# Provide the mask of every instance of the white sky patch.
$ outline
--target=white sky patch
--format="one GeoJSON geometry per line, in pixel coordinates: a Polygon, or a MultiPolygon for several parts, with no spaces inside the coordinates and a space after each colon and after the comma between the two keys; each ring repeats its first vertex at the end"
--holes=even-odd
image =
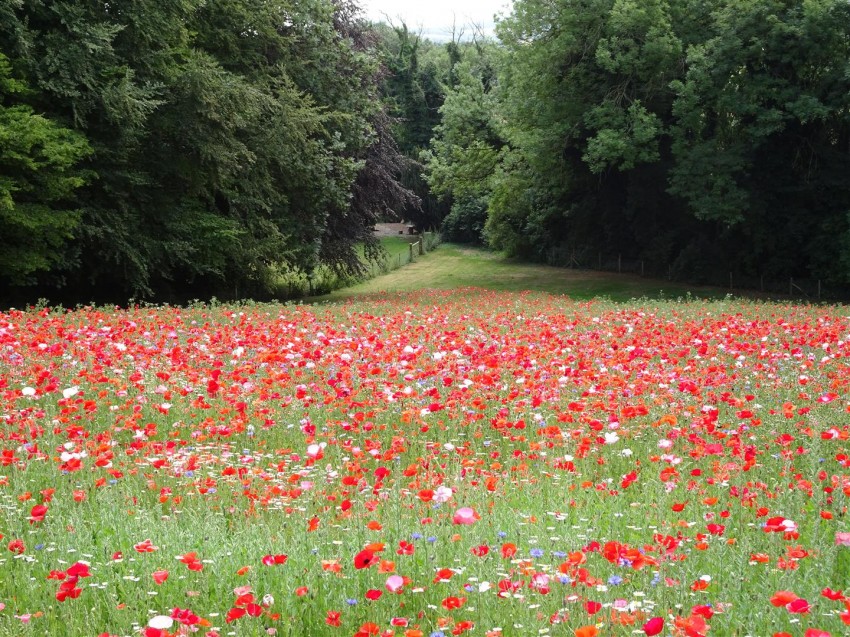
{"type": "Polygon", "coordinates": [[[461,2],[446,0],[362,0],[361,5],[363,12],[368,19],[376,22],[389,20],[398,25],[403,20],[412,32],[421,32],[422,36],[435,41],[448,41],[451,37],[453,23],[458,34],[463,29],[465,40],[470,37],[473,30],[470,25],[476,25],[488,36],[493,36],[494,14],[507,15],[510,11],[512,0],[466,0],[461,2]]]}

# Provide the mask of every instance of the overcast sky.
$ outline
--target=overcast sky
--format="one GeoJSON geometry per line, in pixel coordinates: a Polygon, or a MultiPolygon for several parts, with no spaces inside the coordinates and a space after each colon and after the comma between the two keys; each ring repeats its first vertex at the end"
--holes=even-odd
{"type": "MultiPolygon", "coordinates": [[[[400,17],[412,31],[422,31],[423,36],[436,40],[445,40],[450,38],[453,20],[459,27],[465,24],[474,23],[484,28],[488,35],[493,35],[493,15],[497,13],[507,13],[512,0],[361,0],[361,5],[367,18],[373,21],[385,21],[385,16],[397,22],[400,17]]],[[[466,28],[467,35],[471,29],[466,28]]]]}

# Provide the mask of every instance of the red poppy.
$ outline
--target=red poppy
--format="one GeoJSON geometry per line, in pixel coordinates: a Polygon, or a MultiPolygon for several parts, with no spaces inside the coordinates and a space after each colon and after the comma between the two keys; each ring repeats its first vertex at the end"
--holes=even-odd
{"type": "Polygon", "coordinates": [[[364,549],[357,554],[354,558],[354,565],[356,569],[362,569],[367,568],[379,562],[380,558],[376,556],[374,552],[368,549],[364,549]]]}
{"type": "Polygon", "coordinates": [[[664,626],[664,619],[660,617],[654,617],[647,621],[642,627],[645,634],[650,637],[657,635],[663,630],[664,626]]]}
{"type": "Polygon", "coordinates": [[[444,599],[441,604],[446,610],[452,610],[462,608],[466,601],[465,597],[450,596],[444,599]]]}
{"type": "Polygon", "coordinates": [[[250,603],[245,606],[246,613],[252,617],[258,617],[262,615],[264,611],[263,607],[258,604],[254,603],[250,603]]]}
{"type": "Polygon", "coordinates": [[[325,623],[330,626],[335,627],[339,627],[341,623],[340,618],[340,614],[338,611],[328,610],[326,614],[325,623]]]}
{"type": "Polygon", "coordinates": [[[805,614],[809,612],[811,608],[809,603],[805,599],[801,598],[797,598],[788,603],[785,607],[790,613],[799,614],[805,614]]]}
{"type": "Polygon", "coordinates": [[[148,553],[156,551],[158,547],[154,546],[150,538],[143,541],[134,545],[135,550],[140,553],[148,553]]]}
{"type": "Polygon", "coordinates": [[[513,543],[509,542],[504,544],[501,548],[501,553],[503,558],[509,559],[516,555],[517,551],[517,546],[513,543]]]}
{"type": "Polygon", "coordinates": [[[786,605],[799,598],[796,594],[790,591],[778,591],[771,597],[770,602],[773,606],[778,607],[785,607],[786,605]]]}
{"type": "Polygon", "coordinates": [[[32,507],[28,520],[32,524],[36,522],[40,522],[44,521],[46,515],[48,510],[47,506],[43,504],[39,504],[32,507]]]}

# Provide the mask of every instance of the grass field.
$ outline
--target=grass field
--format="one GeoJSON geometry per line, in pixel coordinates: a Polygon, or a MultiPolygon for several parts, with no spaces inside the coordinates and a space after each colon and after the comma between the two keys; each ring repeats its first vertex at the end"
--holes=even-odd
{"type": "Polygon", "coordinates": [[[398,235],[400,236],[389,236],[381,237],[380,240],[382,246],[387,252],[389,257],[394,257],[399,254],[408,255],[409,244],[418,242],[418,236],[398,235]]]}
{"type": "MultiPolygon", "coordinates": [[[[487,291],[481,284],[563,291],[601,287],[590,275],[482,260],[460,248],[444,245],[431,257],[359,287],[362,297],[311,305],[242,305],[0,313],[0,635],[204,636],[524,637],[529,635],[711,637],[723,636],[838,637],[850,626],[850,452],[850,321],[845,307],[808,307],[747,301],[585,301],[538,292],[487,291]],[[368,286],[413,288],[403,277],[430,263],[444,264],[413,279],[466,284],[474,276],[480,287],[379,294],[368,286]]],[[[647,293],[635,282],[608,289],[611,296],[647,293]]]]}
{"type": "MultiPolygon", "coordinates": [[[[644,278],[632,275],[561,268],[516,262],[505,258],[499,254],[480,249],[443,243],[437,250],[420,257],[417,253],[413,264],[354,286],[335,291],[325,298],[334,300],[360,298],[364,295],[380,294],[386,292],[413,292],[424,289],[451,289],[463,287],[473,287],[503,291],[536,291],[554,294],[564,294],[576,299],[588,299],[603,296],[620,302],[636,298],[672,299],[689,294],[695,298],[722,299],[729,291],[716,288],[693,286],[644,278]]],[[[408,248],[392,236],[387,239],[398,241],[399,246],[385,246],[391,254],[408,248]]]]}

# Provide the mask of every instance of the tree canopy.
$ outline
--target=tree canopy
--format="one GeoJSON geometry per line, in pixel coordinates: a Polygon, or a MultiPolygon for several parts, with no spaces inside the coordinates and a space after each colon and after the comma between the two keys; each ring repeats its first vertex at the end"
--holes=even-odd
{"type": "Polygon", "coordinates": [[[0,275],[5,283],[62,284],[75,295],[161,298],[210,295],[240,287],[243,294],[267,294],[276,264],[310,271],[321,262],[347,274],[360,271],[360,243],[375,251],[372,226],[385,211],[418,206],[418,198],[399,182],[403,158],[390,132],[391,123],[379,94],[382,73],[372,32],[349,0],[249,1],[76,2],[30,0],[5,2],[0,23],[0,151],[3,240],[13,245],[0,261],[0,275]]]}
{"type": "Polygon", "coordinates": [[[710,279],[715,270],[774,276],[811,276],[844,285],[850,282],[850,218],[850,37],[850,4],[835,0],[796,1],[726,0],[562,0],[556,3],[516,0],[513,13],[497,27],[506,53],[499,74],[499,103],[493,114],[508,143],[494,172],[486,232],[492,245],[539,260],[559,246],[574,252],[604,250],[671,265],[674,273],[690,279],[710,279]]]}
{"type": "Polygon", "coordinates": [[[401,24],[368,24],[353,0],[91,1],[7,0],[0,4],[0,292],[47,291],[73,300],[271,295],[280,268],[309,273],[320,267],[355,276],[380,250],[371,230],[377,220],[408,220],[421,229],[441,227],[448,240],[482,243],[519,257],[558,263],[564,254],[619,253],[691,282],[713,281],[731,271],[750,276],[817,278],[850,290],[850,7],[840,0],[515,0],[511,14],[497,21],[497,40],[458,28],[447,43],[430,42],[401,24]]]}

